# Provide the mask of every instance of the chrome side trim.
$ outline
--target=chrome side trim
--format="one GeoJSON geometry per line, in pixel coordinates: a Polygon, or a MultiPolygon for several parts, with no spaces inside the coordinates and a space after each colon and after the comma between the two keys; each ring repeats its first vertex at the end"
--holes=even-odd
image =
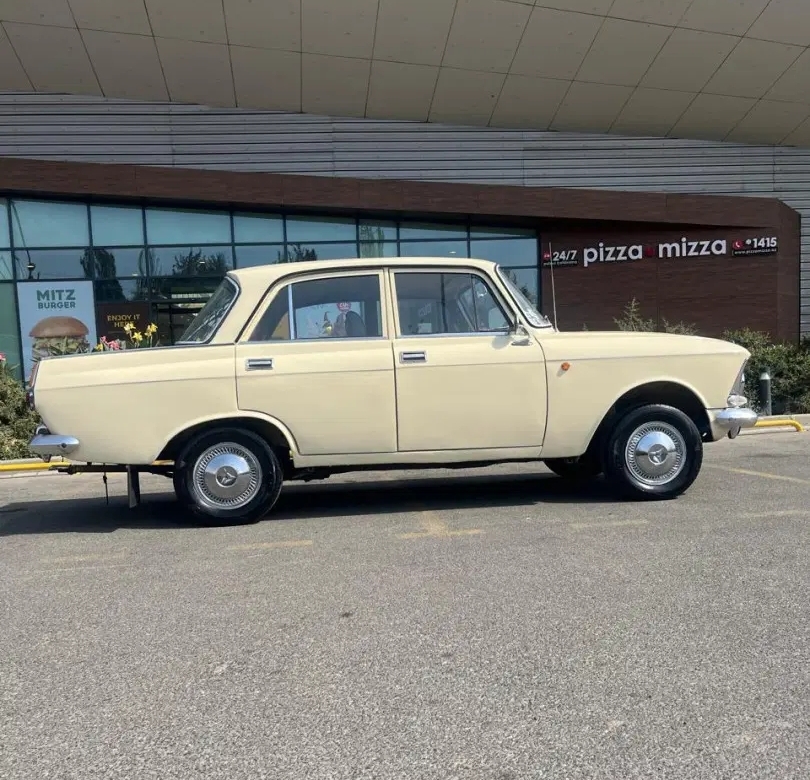
{"type": "Polygon", "coordinates": [[[79,440],[71,436],[59,435],[51,434],[45,426],[38,426],[34,436],[29,443],[29,449],[35,454],[46,460],[55,455],[66,455],[72,453],[78,448],[80,444],[79,440]]]}

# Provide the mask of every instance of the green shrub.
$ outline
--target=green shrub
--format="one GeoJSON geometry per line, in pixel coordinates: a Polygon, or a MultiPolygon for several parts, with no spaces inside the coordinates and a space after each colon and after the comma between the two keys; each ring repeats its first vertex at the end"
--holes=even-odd
{"type": "Polygon", "coordinates": [[[619,330],[628,331],[661,332],[689,335],[696,335],[695,326],[681,322],[672,324],[664,318],[659,326],[655,319],[642,317],[640,311],[640,304],[634,297],[625,307],[623,314],[620,318],[613,318],[619,330]]]}
{"type": "Polygon", "coordinates": [[[751,351],[751,357],[746,367],[746,394],[753,407],[760,411],[759,394],[759,377],[766,368],[771,376],[772,413],[777,414],[805,413],[810,412],[810,343],[805,339],[799,344],[773,343],[767,333],[743,329],[736,331],[727,331],[723,333],[722,338],[740,345],[751,351]]]}
{"type": "Polygon", "coordinates": [[[27,446],[39,421],[38,416],[27,407],[24,387],[14,376],[5,362],[0,362],[0,460],[32,457],[27,446]]]}

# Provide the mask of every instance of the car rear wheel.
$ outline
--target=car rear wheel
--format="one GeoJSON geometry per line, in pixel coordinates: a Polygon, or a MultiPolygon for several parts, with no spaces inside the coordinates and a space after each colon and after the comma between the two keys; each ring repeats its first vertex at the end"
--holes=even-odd
{"type": "Polygon", "coordinates": [[[567,480],[576,481],[585,481],[594,479],[602,473],[602,464],[588,452],[579,457],[547,459],[543,461],[547,468],[557,475],[567,480]]]}
{"type": "Polygon", "coordinates": [[[608,438],[605,456],[605,474],[611,486],[626,497],[659,500],[674,498],[686,491],[696,479],[701,469],[703,456],[703,447],[700,434],[694,422],[683,412],[673,407],[662,405],[647,405],[632,410],[619,420],[608,438]]]}
{"type": "Polygon", "coordinates": [[[270,511],[278,499],[283,483],[283,470],[276,455],[268,443],[258,435],[245,429],[226,427],[202,432],[189,441],[175,462],[174,485],[178,499],[197,521],[209,525],[236,525],[257,522],[270,511]]]}

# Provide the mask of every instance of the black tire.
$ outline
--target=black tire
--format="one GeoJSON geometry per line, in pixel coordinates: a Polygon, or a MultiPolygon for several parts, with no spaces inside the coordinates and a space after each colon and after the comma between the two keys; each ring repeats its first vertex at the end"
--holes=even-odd
{"type": "Polygon", "coordinates": [[[239,525],[257,522],[269,512],[278,500],[283,484],[283,470],[274,451],[262,437],[250,431],[236,427],[222,427],[204,431],[192,438],[186,445],[175,462],[173,481],[178,500],[196,522],[206,525],[239,525]],[[207,482],[200,477],[207,461],[211,465],[207,482]],[[217,463],[230,459],[217,470],[217,463]],[[230,485],[224,483],[225,479],[234,479],[230,485]],[[236,495],[242,485],[245,491],[236,495]],[[220,496],[211,491],[211,484],[220,496]],[[228,490],[233,495],[227,499],[228,490]]]}
{"type": "Polygon", "coordinates": [[[633,499],[662,500],[672,499],[682,494],[693,484],[701,469],[703,457],[703,443],[695,423],[683,412],[673,407],[652,404],[630,410],[614,426],[607,440],[604,457],[604,472],[610,486],[622,496],[633,499]]]}
{"type": "Polygon", "coordinates": [[[560,477],[569,480],[578,482],[587,481],[597,478],[602,472],[602,466],[598,459],[588,452],[580,457],[547,459],[543,461],[547,468],[560,477]]]}

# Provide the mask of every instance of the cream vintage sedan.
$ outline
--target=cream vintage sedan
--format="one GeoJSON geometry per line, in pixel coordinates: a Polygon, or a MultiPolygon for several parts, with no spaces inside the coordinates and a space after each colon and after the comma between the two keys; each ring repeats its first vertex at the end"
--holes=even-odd
{"type": "Polygon", "coordinates": [[[285,480],[324,478],[339,472],[543,461],[557,475],[577,480],[602,476],[626,498],[670,499],[686,491],[701,470],[704,443],[735,436],[758,419],[742,394],[746,350],[725,340],[641,332],[559,332],[526,298],[503,268],[487,261],[438,258],[363,259],[270,265],[230,272],[175,346],[47,358],[38,363],[29,397],[44,422],[29,446],[45,459],[62,454],[74,464],[69,471],[128,471],[131,505],[138,502],[140,471],[172,476],[178,500],[203,522],[221,524],[252,523],[268,513],[275,504],[285,480]]]}

